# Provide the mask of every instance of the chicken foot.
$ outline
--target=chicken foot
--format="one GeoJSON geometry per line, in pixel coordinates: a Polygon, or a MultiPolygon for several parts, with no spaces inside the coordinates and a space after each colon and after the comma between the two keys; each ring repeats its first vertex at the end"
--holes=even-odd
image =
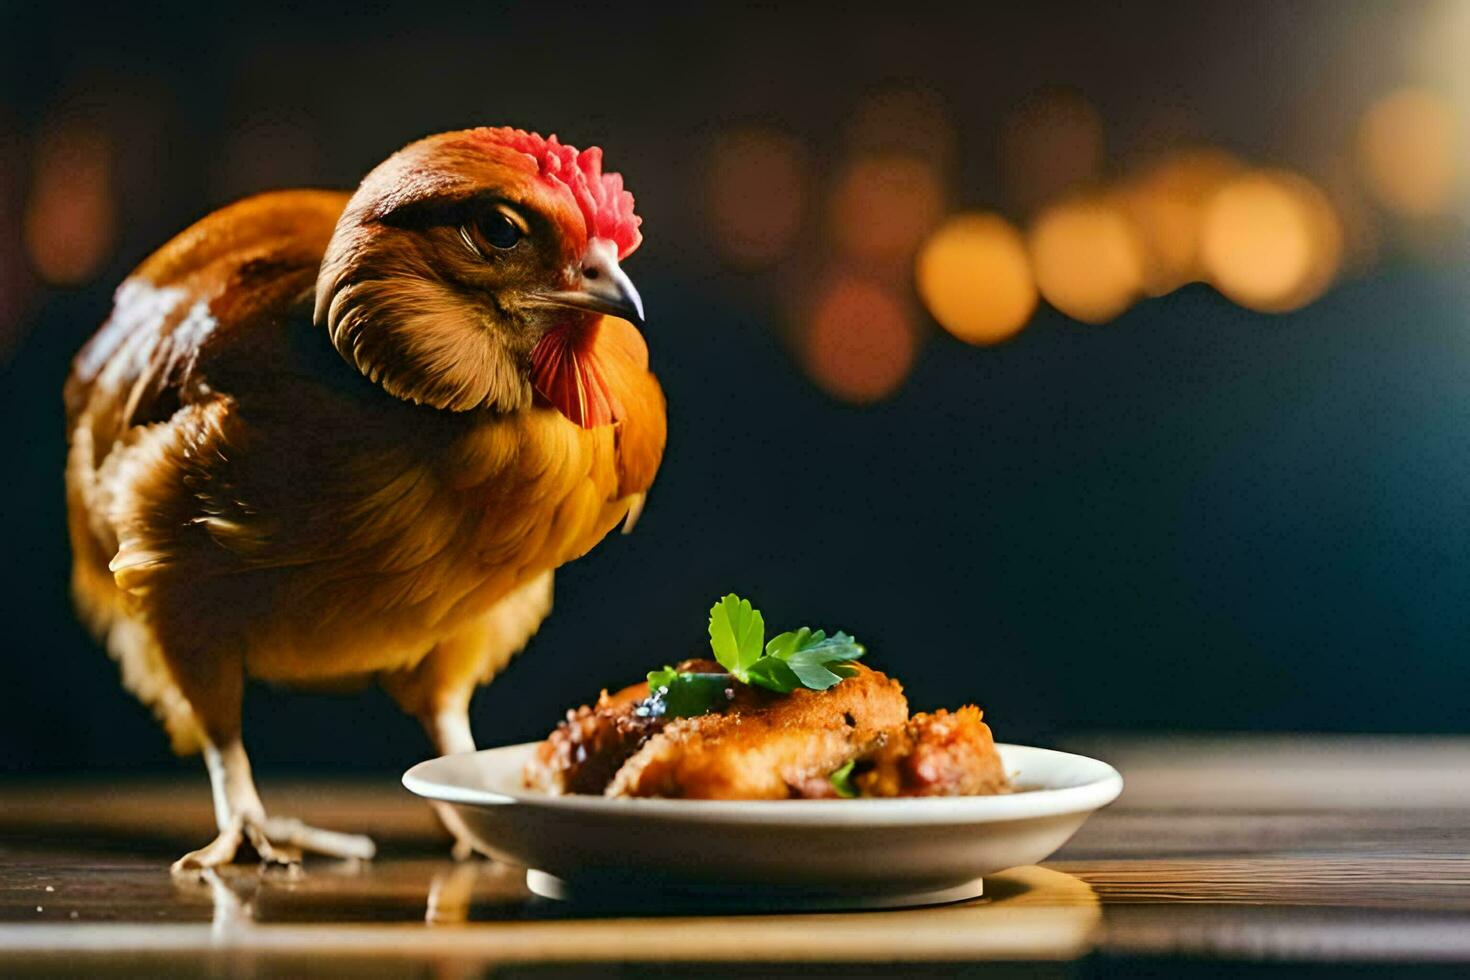
{"type": "MultiPolygon", "coordinates": [[[[476,747],[472,736],[467,707],[461,709],[443,710],[421,720],[439,756],[475,751],[476,747]]],[[[493,857],[479,845],[462,820],[449,804],[434,800],[432,806],[437,818],[453,839],[452,856],[457,861],[469,860],[477,854],[486,857],[493,857]]]]}
{"type": "Polygon", "coordinates": [[[185,855],[172,865],[174,874],[189,874],[235,862],[241,844],[248,842],[264,863],[275,865],[298,865],[303,850],[340,858],[372,859],[377,849],[371,838],[312,827],[295,818],[266,815],[254,782],[248,758],[240,740],[237,736],[220,747],[208,742],[203,751],[210,778],[219,833],[210,843],[185,855]]]}

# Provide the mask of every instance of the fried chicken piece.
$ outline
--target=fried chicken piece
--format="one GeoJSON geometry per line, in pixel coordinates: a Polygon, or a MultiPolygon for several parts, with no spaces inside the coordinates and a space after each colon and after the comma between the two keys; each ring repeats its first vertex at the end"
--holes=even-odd
{"type": "MultiPolygon", "coordinates": [[[[988,725],[977,706],[907,716],[907,701],[898,682],[862,665],[853,665],[858,673],[827,691],[797,690],[785,695],[732,681],[722,709],[696,717],[680,718],[657,715],[646,683],[633,684],[613,694],[603,691],[595,705],[576,708],[538,748],[525,769],[525,785],[545,792],[701,799],[835,798],[838,794],[829,777],[846,763],[857,760],[850,782],[862,797],[989,795],[1011,791],[988,725]]],[[[686,672],[723,673],[713,660],[687,660],[676,668],[686,672]]]]}
{"type": "Polygon", "coordinates": [[[952,712],[945,710],[918,714],[889,736],[870,757],[860,762],[852,781],[862,797],[884,797],[992,795],[1011,791],[989,727],[983,722],[981,710],[971,704],[952,712]]]}
{"type": "MultiPolygon", "coordinates": [[[[523,770],[525,786],[552,794],[601,794],[621,766],[651,737],[675,719],[653,711],[648,701],[650,694],[647,682],[638,682],[611,694],[603,689],[595,705],[569,710],[564,721],[541,743],[523,770]]],[[[679,663],[675,669],[686,672],[724,673],[724,668],[713,660],[689,659],[679,663]]],[[[750,703],[747,696],[737,702],[735,688],[745,687],[731,682],[730,705],[750,703]]]]}
{"type": "Polygon", "coordinates": [[[777,799],[824,794],[828,776],[850,759],[870,751],[890,729],[903,726],[909,710],[900,684],[882,673],[854,663],[856,674],[826,691],[798,689],[786,695],[735,683],[733,703],[721,712],[670,720],[624,763],[604,792],[607,796],[668,797],[699,799],[777,799]]]}
{"type": "Polygon", "coordinates": [[[667,721],[661,716],[642,715],[637,712],[649,696],[647,682],[629,686],[611,695],[602,691],[595,705],[569,710],[565,720],[540,744],[524,768],[524,781],[528,787],[552,794],[600,794],[621,766],[649,737],[662,729],[667,721]]]}

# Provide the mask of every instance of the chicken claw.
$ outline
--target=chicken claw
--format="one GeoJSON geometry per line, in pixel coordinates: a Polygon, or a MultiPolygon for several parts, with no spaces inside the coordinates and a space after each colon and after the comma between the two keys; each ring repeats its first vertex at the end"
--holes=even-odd
{"type": "Polygon", "coordinates": [[[174,874],[193,874],[236,862],[241,844],[248,841],[265,866],[298,867],[304,851],[340,858],[369,860],[376,854],[376,847],[371,838],[310,827],[297,819],[288,817],[252,818],[237,816],[231,820],[209,844],[185,855],[171,866],[174,874]]]}
{"type": "Polygon", "coordinates": [[[376,845],[372,839],[364,835],[350,834],[313,827],[291,817],[269,817],[264,822],[264,834],[271,843],[318,854],[345,859],[371,860],[376,855],[376,845]]]}
{"type": "Polygon", "coordinates": [[[234,863],[240,848],[247,838],[264,864],[289,866],[300,862],[301,855],[299,850],[288,846],[279,848],[272,842],[259,821],[237,816],[222,828],[216,838],[208,844],[183,856],[173,864],[171,869],[174,874],[190,874],[234,863]]]}
{"type": "Polygon", "coordinates": [[[170,870],[175,874],[189,874],[200,872],[233,862],[242,840],[242,828],[241,821],[238,820],[220,831],[219,835],[207,845],[186,854],[173,863],[170,870]]]}
{"type": "Polygon", "coordinates": [[[350,859],[370,860],[377,850],[373,841],[365,836],[347,834],[310,827],[298,819],[286,817],[266,817],[256,788],[245,751],[237,736],[221,745],[205,744],[204,754],[214,794],[219,834],[211,843],[185,855],[171,866],[174,874],[193,874],[235,862],[240,847],[247,841],[265,865],[299,867],[303,851],[350,859]]]}

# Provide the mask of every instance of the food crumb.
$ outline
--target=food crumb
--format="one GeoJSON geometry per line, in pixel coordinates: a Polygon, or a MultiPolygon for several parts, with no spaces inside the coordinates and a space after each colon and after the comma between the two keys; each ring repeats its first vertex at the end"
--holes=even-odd
{"type": "Polygon", "coordinates": [[[36,912],[42,912],[44,911],[43,906],[39,905],[37,906],[36,907],[36,912]]]}
{"type": "Polygon", "coordinates": [[[45,887],[45,891],[49,893],[50,892],[54,892],[55,890],[54,886],[48,885],[45,887]]]}

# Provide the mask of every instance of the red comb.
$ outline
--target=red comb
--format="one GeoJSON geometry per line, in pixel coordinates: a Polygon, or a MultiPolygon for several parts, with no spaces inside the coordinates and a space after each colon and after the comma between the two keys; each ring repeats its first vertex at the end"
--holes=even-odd
{"type": "Polygon", "coordinates": [[[533,160],[543,178],[560,182],[570,190],[584,217],[589,238],[600,237],[615,242],[620,259],[632,252],[641,243],[640,218],[634,214],[634,198],[625,188],[620,173],[602,173],[602,150],[595,146],[581,151],[560,142],[554,134],[546,139],[535,133],[509,127],[482,127],[469,133],[475,141],[503,146],[525,154],[533,160]]]}

